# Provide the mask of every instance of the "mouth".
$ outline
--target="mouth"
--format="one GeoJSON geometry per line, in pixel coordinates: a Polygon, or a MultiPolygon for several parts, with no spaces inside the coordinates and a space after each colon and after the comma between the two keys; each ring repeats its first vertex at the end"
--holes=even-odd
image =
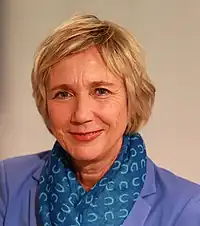
{"type": "Polygon", "coordinates": [[[98,131],[93,131],[81,133],[77,132],[70,132],[70,133],[75,140],[80,141],[90,141],[95,139],[101,134],[103,130],[96,130],[98,131]]]}

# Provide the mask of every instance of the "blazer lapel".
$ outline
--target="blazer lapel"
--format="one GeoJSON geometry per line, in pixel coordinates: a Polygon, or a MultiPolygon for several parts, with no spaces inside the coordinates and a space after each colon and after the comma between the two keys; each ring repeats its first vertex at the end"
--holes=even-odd
{"type": "Polygon", "coordinates": [[[143,189],[142,190],[140,196],[133,207],[133,208],[130,213],[126,220],[124,221],[123,226],[131,226],[135,225],[140,226],[144,226],[148,216],[150,212],[152,207],[151,206],[148,202],[147,196],[148,197],[154,195],[156,195],[155,173],[155,170],[153,162],[149,159],[148,158],[147,165],[147,173],[143,189]]]}
{"type": "Polygon", "coordinates": [[[29,199],[30,201],[29,204],[30,202],[29,207],[29,226],[35,226],[37,225],[36,220],[36,192],[37,186],[35,186],[31,188],[29,192],[29,199]]]}
{"type": "Polygon", "coordinates": [[[37,190],[40,178],[40,175],[43,168],[44,164],[47,159],[49,155],[49,152],[45,152],[45,154],[44,152],[42,157],[41,155],[41,161],[40,165],[37,170],[33,173],[32,177],[33,181],[33,185],[30,190],[29,193],[29,226],[38,226],[37,221],[38,206],[37,203],[37,190]]]}
{"type": "Polygon", "coordinates": [[[131,226],[135,225],[140,226],[144,226],[144,224],[150,212],[151,208],[151,207],[144,199],[140,197],[136,202],[134,206],[126,220],[124,221],[123,226],[131,226]]]}

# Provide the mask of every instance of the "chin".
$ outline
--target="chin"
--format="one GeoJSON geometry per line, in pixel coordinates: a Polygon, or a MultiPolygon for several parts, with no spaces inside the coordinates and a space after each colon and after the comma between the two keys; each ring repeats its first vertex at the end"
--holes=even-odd
{"type": "Polygon", "coordinates": [[[99,153],[95,150],[93,149],[95,148],[87,148],[87,151],[86,148],[79,148],[75,150],[72,149],[72,152],[68,153],[72,156],[72,158],[78,161],[94,161],[98,159],[102,156],[103,153],[99,153]]]}

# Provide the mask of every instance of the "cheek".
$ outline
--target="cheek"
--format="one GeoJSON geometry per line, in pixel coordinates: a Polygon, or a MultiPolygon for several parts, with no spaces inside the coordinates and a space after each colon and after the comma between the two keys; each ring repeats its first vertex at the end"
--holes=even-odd
{"type": "Polygon", "coordinates": [[[102,119],[105,123],[114,128],[125,127],[127,127],[126,126],[128,122],[127,117],[128,119],[127,110],[127,106],[126,101],[116,101],[118,100],[111,102],[104,105],[99,112],[101,113],[102,119]]]}
{"type": "Polygon", "coordinates": [[[71,114],[69,110],[70,108],[70,106],[67,106],[67,108],[65,103],[57,103],[49,101],[47,104],[48,108],[48,116],[49,114],[50,124],[54,127],[62,127],[62,125],[69,121],[71,116],[71,114]]]}

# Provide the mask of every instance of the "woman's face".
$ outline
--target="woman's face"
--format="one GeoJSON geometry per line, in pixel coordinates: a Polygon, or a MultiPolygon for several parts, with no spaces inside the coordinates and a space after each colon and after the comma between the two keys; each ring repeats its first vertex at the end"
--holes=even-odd
{"type": "Polygon", "coordinates": [[[56,64],[52,69],[49,80],[47,98],[47,103],[50,122],[50,128],[58,141],[63,147],[75,160],[94,161],[106,158],[110,155],[116,155],[120,150],[122,142],[122,137],[127,125],[127,100],[125,88],[122,82],[107,69],[99,53],[94,47],[86,51],[70,56],[56,64]]]}

